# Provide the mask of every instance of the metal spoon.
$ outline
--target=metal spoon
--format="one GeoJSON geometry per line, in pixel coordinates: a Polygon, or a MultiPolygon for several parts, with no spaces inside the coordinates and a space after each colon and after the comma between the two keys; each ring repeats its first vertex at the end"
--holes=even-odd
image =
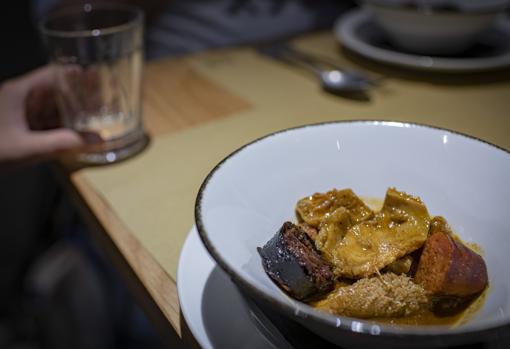
{"type": "Polygon", "coordinates": [[[281,43],[258,47],[260,52],[274,58],[293,64],[300,66],[314,73],[319,80],[322,88],[326,91],[334,94],[357,93],[364,92],[370,88],[377,84],[377,80],[371,78],[362,73],[355,71],[341,69],[335,64],[326,59],[314,57],[293,49],[287,45],[281,43]]]}

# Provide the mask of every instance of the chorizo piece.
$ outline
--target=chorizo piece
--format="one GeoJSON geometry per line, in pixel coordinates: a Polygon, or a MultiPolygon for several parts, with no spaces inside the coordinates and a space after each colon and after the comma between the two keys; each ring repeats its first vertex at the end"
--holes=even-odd
{"type": "Polygon", "coordinates": [[[443,232],[434,232],[426,241],[420,258],[415,276],[414,281],[424,287],[430,295],[440,297],[444,296],[463,297],[468,297],[477,294],[484,290],[488,283],[487,269],[484,261],[481,256],[455,239],[450,234],[443,232]]]}

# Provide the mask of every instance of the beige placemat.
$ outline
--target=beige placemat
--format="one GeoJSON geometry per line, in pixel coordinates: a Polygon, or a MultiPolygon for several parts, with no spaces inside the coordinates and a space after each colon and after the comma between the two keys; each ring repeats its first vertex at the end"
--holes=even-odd
{"type": "MultiPolygon", "coordinates": [[[[108,167],[84,170],[83,175],[107,201],[126,225],[171,276],[175,278],[180,248],[193,222],[194,199],[201,182],[213,166],[229,153],[246,142],[272,131],[313,122],[348,119],[392,119],[424,123],[451,128],[484,138],[510,149],[509,130],[510,84],[499,82],[477,85],[440,84],[402,79],[389,78],[382,89],[373,92],[369,101],[357,101],[331,96],[321,92],[312,77],[298,70],[264,58],[249,49],[234,51],[220,51],[204,54],[193,59],[191,63],[197,73],[244,99],[254,107],[249,110],[235,113],[226,118],[177,133],[155,139],[148,150],[141,155],[127,162],[108,167]]],[[[299,44],[306,49],[328,55],[336,55],[337,47],[329,34],[310,38],[299,44]]]]}

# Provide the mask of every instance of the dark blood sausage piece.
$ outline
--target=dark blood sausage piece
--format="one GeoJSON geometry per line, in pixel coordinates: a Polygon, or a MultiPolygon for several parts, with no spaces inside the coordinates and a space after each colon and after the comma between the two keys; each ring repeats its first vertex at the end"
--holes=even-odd
{"type": "Polygon", "coordinates": [[[333,275],[330,264],[320,256],[312,241],[304,231],[298,226],[286,221],[276,234],[262,248],[258,247],[258,251],[262,259],[262,263],[265,271],[277,285],[283,289],[294,298],[301,300],[331,291],[333,288],[333,275]]]}
{"type": "Polygon", "coordinates": [[[414,280],[417,283],[421,285],[433,296],[442,297],[442,296],[463,297],[468,297],[477,294],[484,290],[488,283],[487,269],[484,261],[482,257],[455,239],[450,234],[443,232],[434,232],[426,241],[418,265],[414,280]]]}

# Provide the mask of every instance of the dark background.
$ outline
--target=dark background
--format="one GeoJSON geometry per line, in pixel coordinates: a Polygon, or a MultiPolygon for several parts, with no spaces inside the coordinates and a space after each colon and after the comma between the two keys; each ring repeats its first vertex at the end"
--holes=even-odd
{"type": "MultiPolygon", "coordinates": [[[[97,249],[65,194],[60,187],[50,166],[43,163],[0,173],[0,348],[12,349],[63,348],[159,348],[161,344],[143,314],[133,301],[117,274],[97,249]]],[[[40,38],[30,13],[30,0],[3,1],[0,13],[0,82],[27,72],[45,63],[45,55],[40,38]]]]}

